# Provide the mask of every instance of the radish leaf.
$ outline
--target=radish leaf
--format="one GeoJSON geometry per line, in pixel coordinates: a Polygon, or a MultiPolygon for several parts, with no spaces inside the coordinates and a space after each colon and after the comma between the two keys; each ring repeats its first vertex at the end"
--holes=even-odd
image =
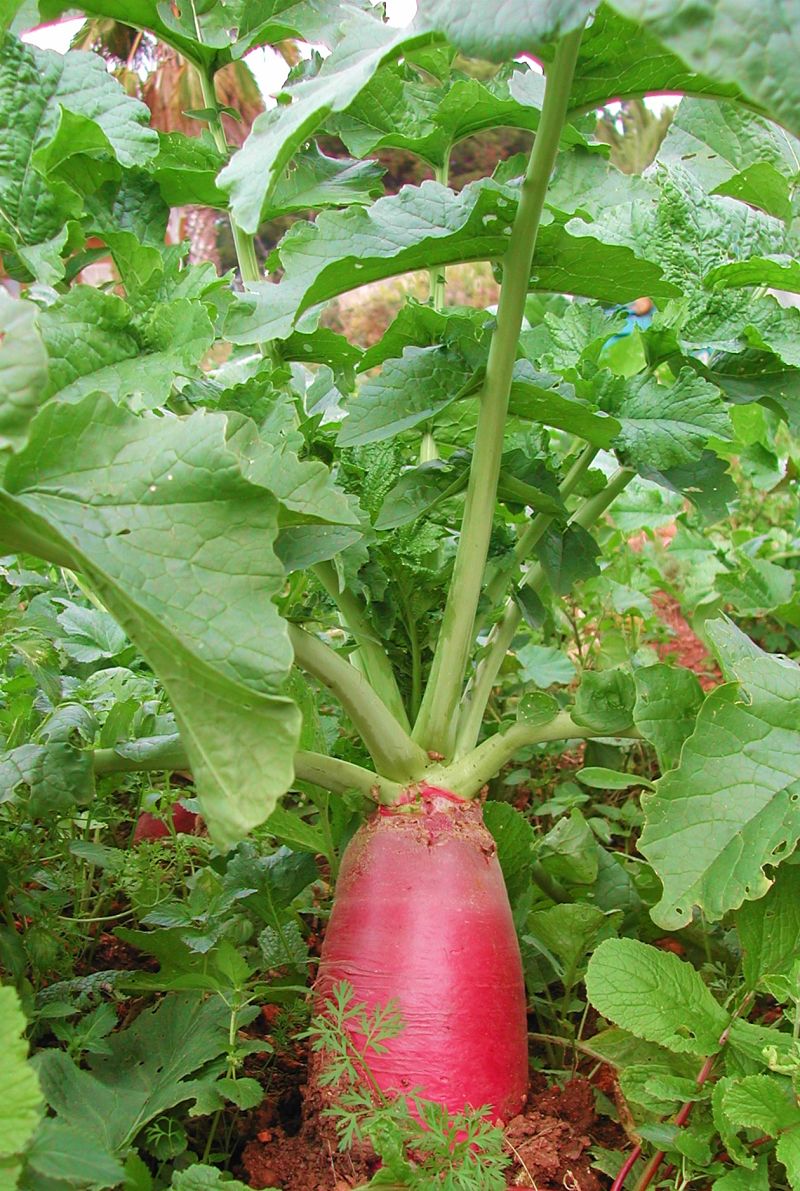
{"type": "Polygon", "coordinates": [[[674,1052],[706,1056],[716,1053],[720,1046],[719,1037],[728,1025],[729,1016],[714,999],[695,970],[676,956],[631,939],[609,939],[600,944],[590,961],[586,979],[587,994],[591,1003],[604,1017],[641,1038],[661,1045],[674,1052]]]}
{"type": "Polygon", "coordinates": [[[672,930],[690,922],[694,905],[714,921],[746,900],[764,896],[770,885],[763,866],[777,863],[793,850],[800,832],[800,782],[796,779],[800,762],[800,732],[797,727],[797,702],[800,697],[800,667],[795,662],[765,654],[730,624],[715,621],[706,626],[725,665],[738,679],[716,688],[706,699],[698,715],[694,732],[685,742],[678,767],[659,780],[655,793],[642,798],[647,821],[639,845],[663,883],[663,896],[651,913],[660,926],[672,930]]]}

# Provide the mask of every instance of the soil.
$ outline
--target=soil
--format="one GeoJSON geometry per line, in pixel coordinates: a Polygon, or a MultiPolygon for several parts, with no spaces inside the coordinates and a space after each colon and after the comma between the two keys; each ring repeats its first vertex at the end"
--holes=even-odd
{"type": "Polygon", "coordinates": [[[657,614],[664,624],[671,630],[673,635],[670,640],[656,645],[657,652],[662,660],[671,660],[692,671],[696,674],[705,692],[722,682],[722,675],[715,661],[709,654],[707,648],[691,628],[682,613],[678,601],[663,591],[658,591],[651,598],[657,614]]]}
{"type": "MultiPolygon", "coordinates": [[[[350,1191],[367,1183],[379,1166],[371,1153],[339,1152],[330,1122],[320,1117],[320,1107],[306,1085],[307,1069],[302,1052],[278,1055],[263,1104],[241,1121],[243,1148],[238,1176],[254,1189],[278,1188],[282,1191],[350,1191]]],[[[584,1078],[576,1077],[561,1086],[548,1086],[542,1076],[534,1076],[525,1111],[511,1120],[506,1128],[507,1148],[513,1164],[506,1171],[507,1188],[535,1188],[540,1191],[600,1191],[606,1185],[591,1168],[590,1145],[597,1144],[616,1148],[626,1144],[619,1127],[596,1116],[593,1086],[584,1078]]]]}
{"type": "MultiPolygon", "coordinates": [[[[723,680],[720,670],[704,644],[691,628],[684,616],[677,599],[663,591],[656,591],[651,598],[658,618],[671,630],[671,640],[655,645],[661,661],[669,660],[694,672],[698,677],[704,691],[708,691],[723,680]]],[[[655,529],[655,538],[667,549],[678,531],[675,521],[655,529]]],[[[636,553],[640,553],[651,536],[642,531],[628,538],[628,547],[636,553]]]]}

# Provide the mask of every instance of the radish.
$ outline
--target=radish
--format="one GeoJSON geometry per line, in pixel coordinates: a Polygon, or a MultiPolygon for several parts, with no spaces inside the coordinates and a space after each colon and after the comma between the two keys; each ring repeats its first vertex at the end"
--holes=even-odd
{"type": "MultiPolygon", "coordinates": [[[[166,837],[172,834],[168,823],[162,819],[148,812],[141,812],[138,818],[133,837],[133,845],[148,840],[154,840],[166,837]]],[[[197,834],[200,816],[184,807],[179,801],[172,806],[172,826],[176,834],[197,834]]]]}
{"type": "Polygon", "coordinates": [[[444,1105],[452,1113],[485,1106],[493,1120],[506,1120],[518,1113],[525,1102],[528,1077],[526,1004],[520,952],[494,841],[483,824],[480,806],[442,789],[424,785],[416,801],[379,809],[356,834],[344,853],[331,917],[323,945],[315,998],[321,1012],[336,983],[347,980],[354,988],[354,999],[371,1009],[396,999],[405,1025],[401,1033],[386,1042],[385,1054],[369,1054],[369,1068],[382,1093],[402,1095],[413,1092],[444,1105]]]}

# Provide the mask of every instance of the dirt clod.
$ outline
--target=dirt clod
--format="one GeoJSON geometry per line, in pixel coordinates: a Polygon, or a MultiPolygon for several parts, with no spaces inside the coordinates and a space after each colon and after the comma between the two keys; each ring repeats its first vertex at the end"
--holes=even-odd
{"type": "MultiPolygon", "coordinates": [[[[514,1162],[507,1172],[507,1188],[535,1188],[539,1191],[601,1191],[601,1184],[591,1168],[589,1150],[598,1121],[594,1109],[594,1093],[588,1081],[576,1077],[561,1087],[552,1086],[532,1093],[527,1109],[508,1124],[506,1131],[508,1151],[514,1162]]],[[[284,1191],[350,1191],[367,1183],[379,1165],[373,1157],[338,1152],[328,1124],[320,1121],[318,1107],[309,1103],[306,1086],[302,1086],[303,1118],[299,1131],[291,1135],[282,1118],[282,1104],[277,1111],[267,1109],[267,1101],[253,1116],[262,1126],[254,1131],[242,1154],[242,1167],[249,1186],[258,1190],[274,1186],[284,1191]],[[265,1115],[280,1123],[264,1129],[265,1115]]]]}

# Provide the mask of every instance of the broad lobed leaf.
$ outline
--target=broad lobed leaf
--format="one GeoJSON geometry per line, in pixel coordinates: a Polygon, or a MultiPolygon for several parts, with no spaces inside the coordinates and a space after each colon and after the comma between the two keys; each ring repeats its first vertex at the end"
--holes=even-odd
{"type": "MultiPolygon", "coordinates": [[[[419,268],[468,260],[490,260],[503,257],[516,209],[517,189],[486,179],[467,185],[458,195],[432,180],[380,200],[367,210],[355,207],[339,213],[323,212],[315,222],[295,225],[281,242],[276,253],[285,271],[280,283],[252,285],[227,319],[226,332],[234,342],[249,343],[269,338],[285,338],[304,313],[342,293],[369,282],[419,268]]],[[[642,240],[638,242],[641,256],[622,243],[603,243],[592,225],[577,223],[575,233],[554,221],[542,225],[532,277],[532,288],[581,294],[611,302],[627,301],[645,291],[661,301],[678,293],[677,287],[662,281],[659,268],[647,260],[642,240]]]]}
{"type": "Polygon", "coordinates": [[[69,137],[62,141],[60,157],[88,148],[114,158],[124,167],[145,164],[158,150],[158,136],[149,126],[149,113],[145,105],[127,95],[96,55],[70,51],[65,55],[39,50],[7,35],[0,42],[0,121],[8,130],[0,156],[0,247],[13,251],[36,278],[51,283],[63,274],[60,255],[66,239],[65,222],[80,215],[81,205],[78,195],[61,181],[44,177],[61,122],[69,121],[69,137]]]}
{"type": "Polygon", "coordinates": [[[749,899],[761,898],[771,885],[763,869],[792,852],[800,835],[800,785],[797,778],[800,743],[796,712],[800,688],[800,668],[792,661],[763,653],[729,623],[718,621],[707,627],[725,666],[737,680],[718,687],[707,697],[698,714],[694,732],[685,742],[678,767],[661,778],[654,794],[643,796],[646,824],[638,845],[662,881],[664,894],[651,913],[660,926],[673,930],[689,922],[695,905],[712,921],[749,899]]]}
{"type": "Polygon", "coordinates": [[[229,193],[232,215],[246,232],[255,232],[280,174],[296,152],[331,113],[344,110],[369,80],[381,64],[399,53],[430,41],[429,35],[412,30],[394,30],[371,15],[345,7],[342,11],[342,26],[335,39],[335,48],[316,77],[299,83],[287,93],[291,100],[261,114],[256,120],[246,143],[219,175],[219,185],[229,193]]]}
{"type": "Polygon", "coordinates": [[[48,404],[33,424],[28,445],[7,465],[2,503],[8,521],[39,533],[51,549],[73,558],[105,604],[159,674],[170,697],[194,770],[210,829],[220,843],[230,843],[266,817],[292,779],[292,753],[300,728],[298,709],[279,692],[292,659],[285,628],[271,599],[283,582],[283,568],[270,547],[279,529],[276,497],[243,477],[238,456],[226,444],[227,420],[220,414],[197,413],[186,419],[133,415],[105,397],[88,398],[74,405],[48,404]]]}

